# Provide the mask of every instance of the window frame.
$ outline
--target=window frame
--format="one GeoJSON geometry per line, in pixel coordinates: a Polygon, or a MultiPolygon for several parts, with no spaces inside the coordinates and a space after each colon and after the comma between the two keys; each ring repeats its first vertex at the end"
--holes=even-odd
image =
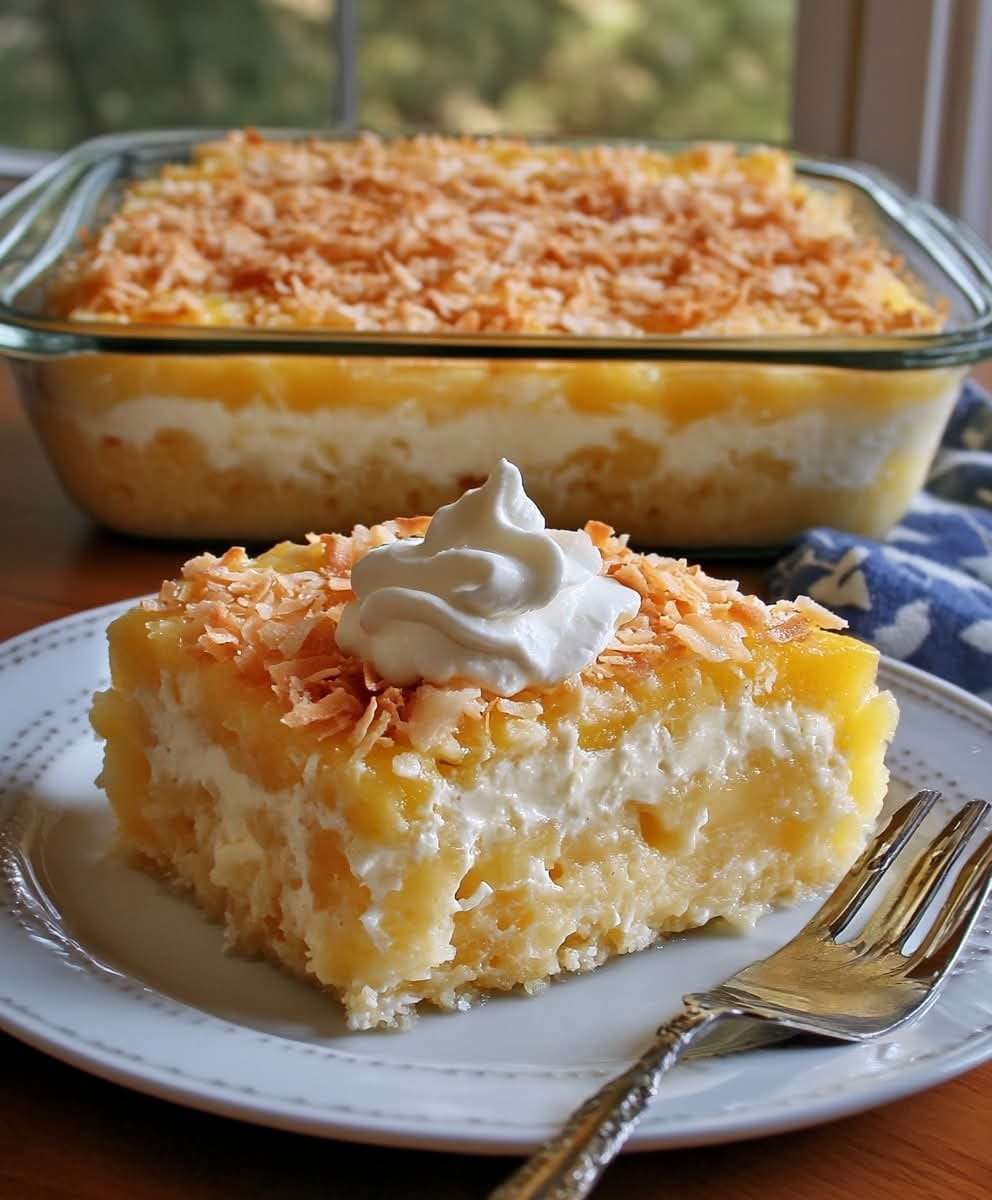
{"type": "Polygon", "coordinates": [[[797,0],[792,121],[794,146],[805,152],[867,161],[893,175],[912,191],[958,215],[988,240],[992,235],[992,0],[831,0],[797,0]]]}

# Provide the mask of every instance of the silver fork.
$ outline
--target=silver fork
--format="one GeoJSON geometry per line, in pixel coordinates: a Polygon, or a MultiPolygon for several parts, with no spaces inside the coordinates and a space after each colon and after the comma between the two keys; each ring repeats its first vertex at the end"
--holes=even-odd
{"type": "Polygon", "coordinates": [[[919,855],[902,881],[882,900],[857,937],[842,943],[837,941],[881,882],[941,794],[925,789],[904,804],[867,848],[819,911],[793,940],[768,958],[750,966],[709,991],[685,996],[681,1011],[658,1030],[651,1045],[632,1067],[605,1085],[570,1117],[562,1129],[491,1194],[490,1200],[577,1200],[588,1195],[656,1094],[662,1077],[694,1042],[710,1034],[718,1024],[743,1018],[764,1023],[770,1041],[779,1040],[784,1029],[853,1043],[883,1036],[929,1008],[958,956],[992,886],[992,834],[986,837],[964,866],[918,945],[908,952],[906,946],[973,835],[990,810],[990,804],[976,800],[965,805],[919,855]]]}

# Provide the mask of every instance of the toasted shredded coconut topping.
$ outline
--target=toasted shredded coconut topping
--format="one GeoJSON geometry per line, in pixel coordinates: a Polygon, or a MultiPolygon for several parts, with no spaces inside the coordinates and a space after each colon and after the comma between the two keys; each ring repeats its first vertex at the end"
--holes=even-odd
{"type": "Polygon", "coordinates": [[[532,146],[523,141],[423,136],[386,142],[370,134],[351,141],[265,141],[249,130],[196,148],[193,164],[165,166],[158,176],[131,185],[118,212],[61,271],[50,296],[55,311],[70,318],[163,323],[375,331],[559,333],[594,336],[840,332],[873,333],[936,329],[943,317],[902,282],[900,260],[852,226],[845,197],[813,190],[797,181],[788,156],[766,148],[741,156],[727,145],[701,145],[672,157],[647,148],[532,146]]]}
{"type": "MultiPolygon", "coordinates": [[[[157,598],[144,602],[148,611],[181,618],[180,639],[194,654],[231,661],[246,678],[270,686],[284,710],[282,721],[290,727],[312,726],[319,738],[337,737],[350,743],[353,758],[363,759],[377,742],[400,742],[420,752],[456,762],[465,753],[454,736],[464,721],[487,721],[495,711],[522,724],[531,724],[543,714],[542,692],[531,689],[514,700],[496,697],[476,687],[390,686],[365,661],[342,654],[336,642],[337,623],[350,597],[350,568],[371,549],[402,537],[422,536],[430,521],[426,517],[355,528],[351,535],[308,535],[306,547],[285,543],[271,551],[272,561],[306,569],[280,569],[235,547],[219,557],[207,553],[186,562],[180,579],[164,582],[157,598]]],[[[737,581],[712,578],[684,560],[632,552],[608,525],[590,521],[584,528],[602,555],[605,573],[636,589],[642,597],[640,610],[589,668],[552,691],[621,678],[624,672],[654,670],[667,660],[748,661],[755,640],[782,642],[803,638],[815,628],[839,630],[847,623],[807,597],[766,605],[756,596],[741,594],[737,581]]]]}

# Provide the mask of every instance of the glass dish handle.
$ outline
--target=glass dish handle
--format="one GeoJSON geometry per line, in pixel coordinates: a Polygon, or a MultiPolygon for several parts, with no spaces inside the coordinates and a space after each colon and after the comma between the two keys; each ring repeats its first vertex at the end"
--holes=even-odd
{"type": "Polygon", "coordinates": [[[927,220],[937,227],[952,244],[957,246],[981,281],[988,286],[992,285],[992,252],[978,234],[962,219],[949,215],[932,203],[921,199],[913,202],[913,206],[922,212],[927,220]]]}
{"type": "MultiPolygon", "coordinates": [[[[4,279],[0,296],[5,304],[12,304],[21,291],[36,281],[64,252],[90,215],[109,184],[119,174],[120,164],[119,157],[113,157],[90,166],[76,176],[55,222],[43,243],[9,280],[4,279]]],[[[16,224],[8,236],[12,241],[0,242],[0,258],[25,235],[24,224],[38,204],[45,200],[43,195],[16,224]]]]}

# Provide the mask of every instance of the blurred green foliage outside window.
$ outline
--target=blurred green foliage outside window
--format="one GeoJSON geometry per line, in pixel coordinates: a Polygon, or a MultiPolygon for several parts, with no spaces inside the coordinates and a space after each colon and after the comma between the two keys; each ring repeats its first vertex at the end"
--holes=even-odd
{"type": "MultiPolygon", "coordinates": [[[[357,0],[358,122],[387,132],[425,128],[473,132],[506,131],[646,137],[722,137],[778,141],[788,140],[794,0],[357,0]]],[[[333,0],[0,0],[0,144],[57,149],[102,132],[169,125],[288,125],[330,127],[337,63],[333,0]]]]}

